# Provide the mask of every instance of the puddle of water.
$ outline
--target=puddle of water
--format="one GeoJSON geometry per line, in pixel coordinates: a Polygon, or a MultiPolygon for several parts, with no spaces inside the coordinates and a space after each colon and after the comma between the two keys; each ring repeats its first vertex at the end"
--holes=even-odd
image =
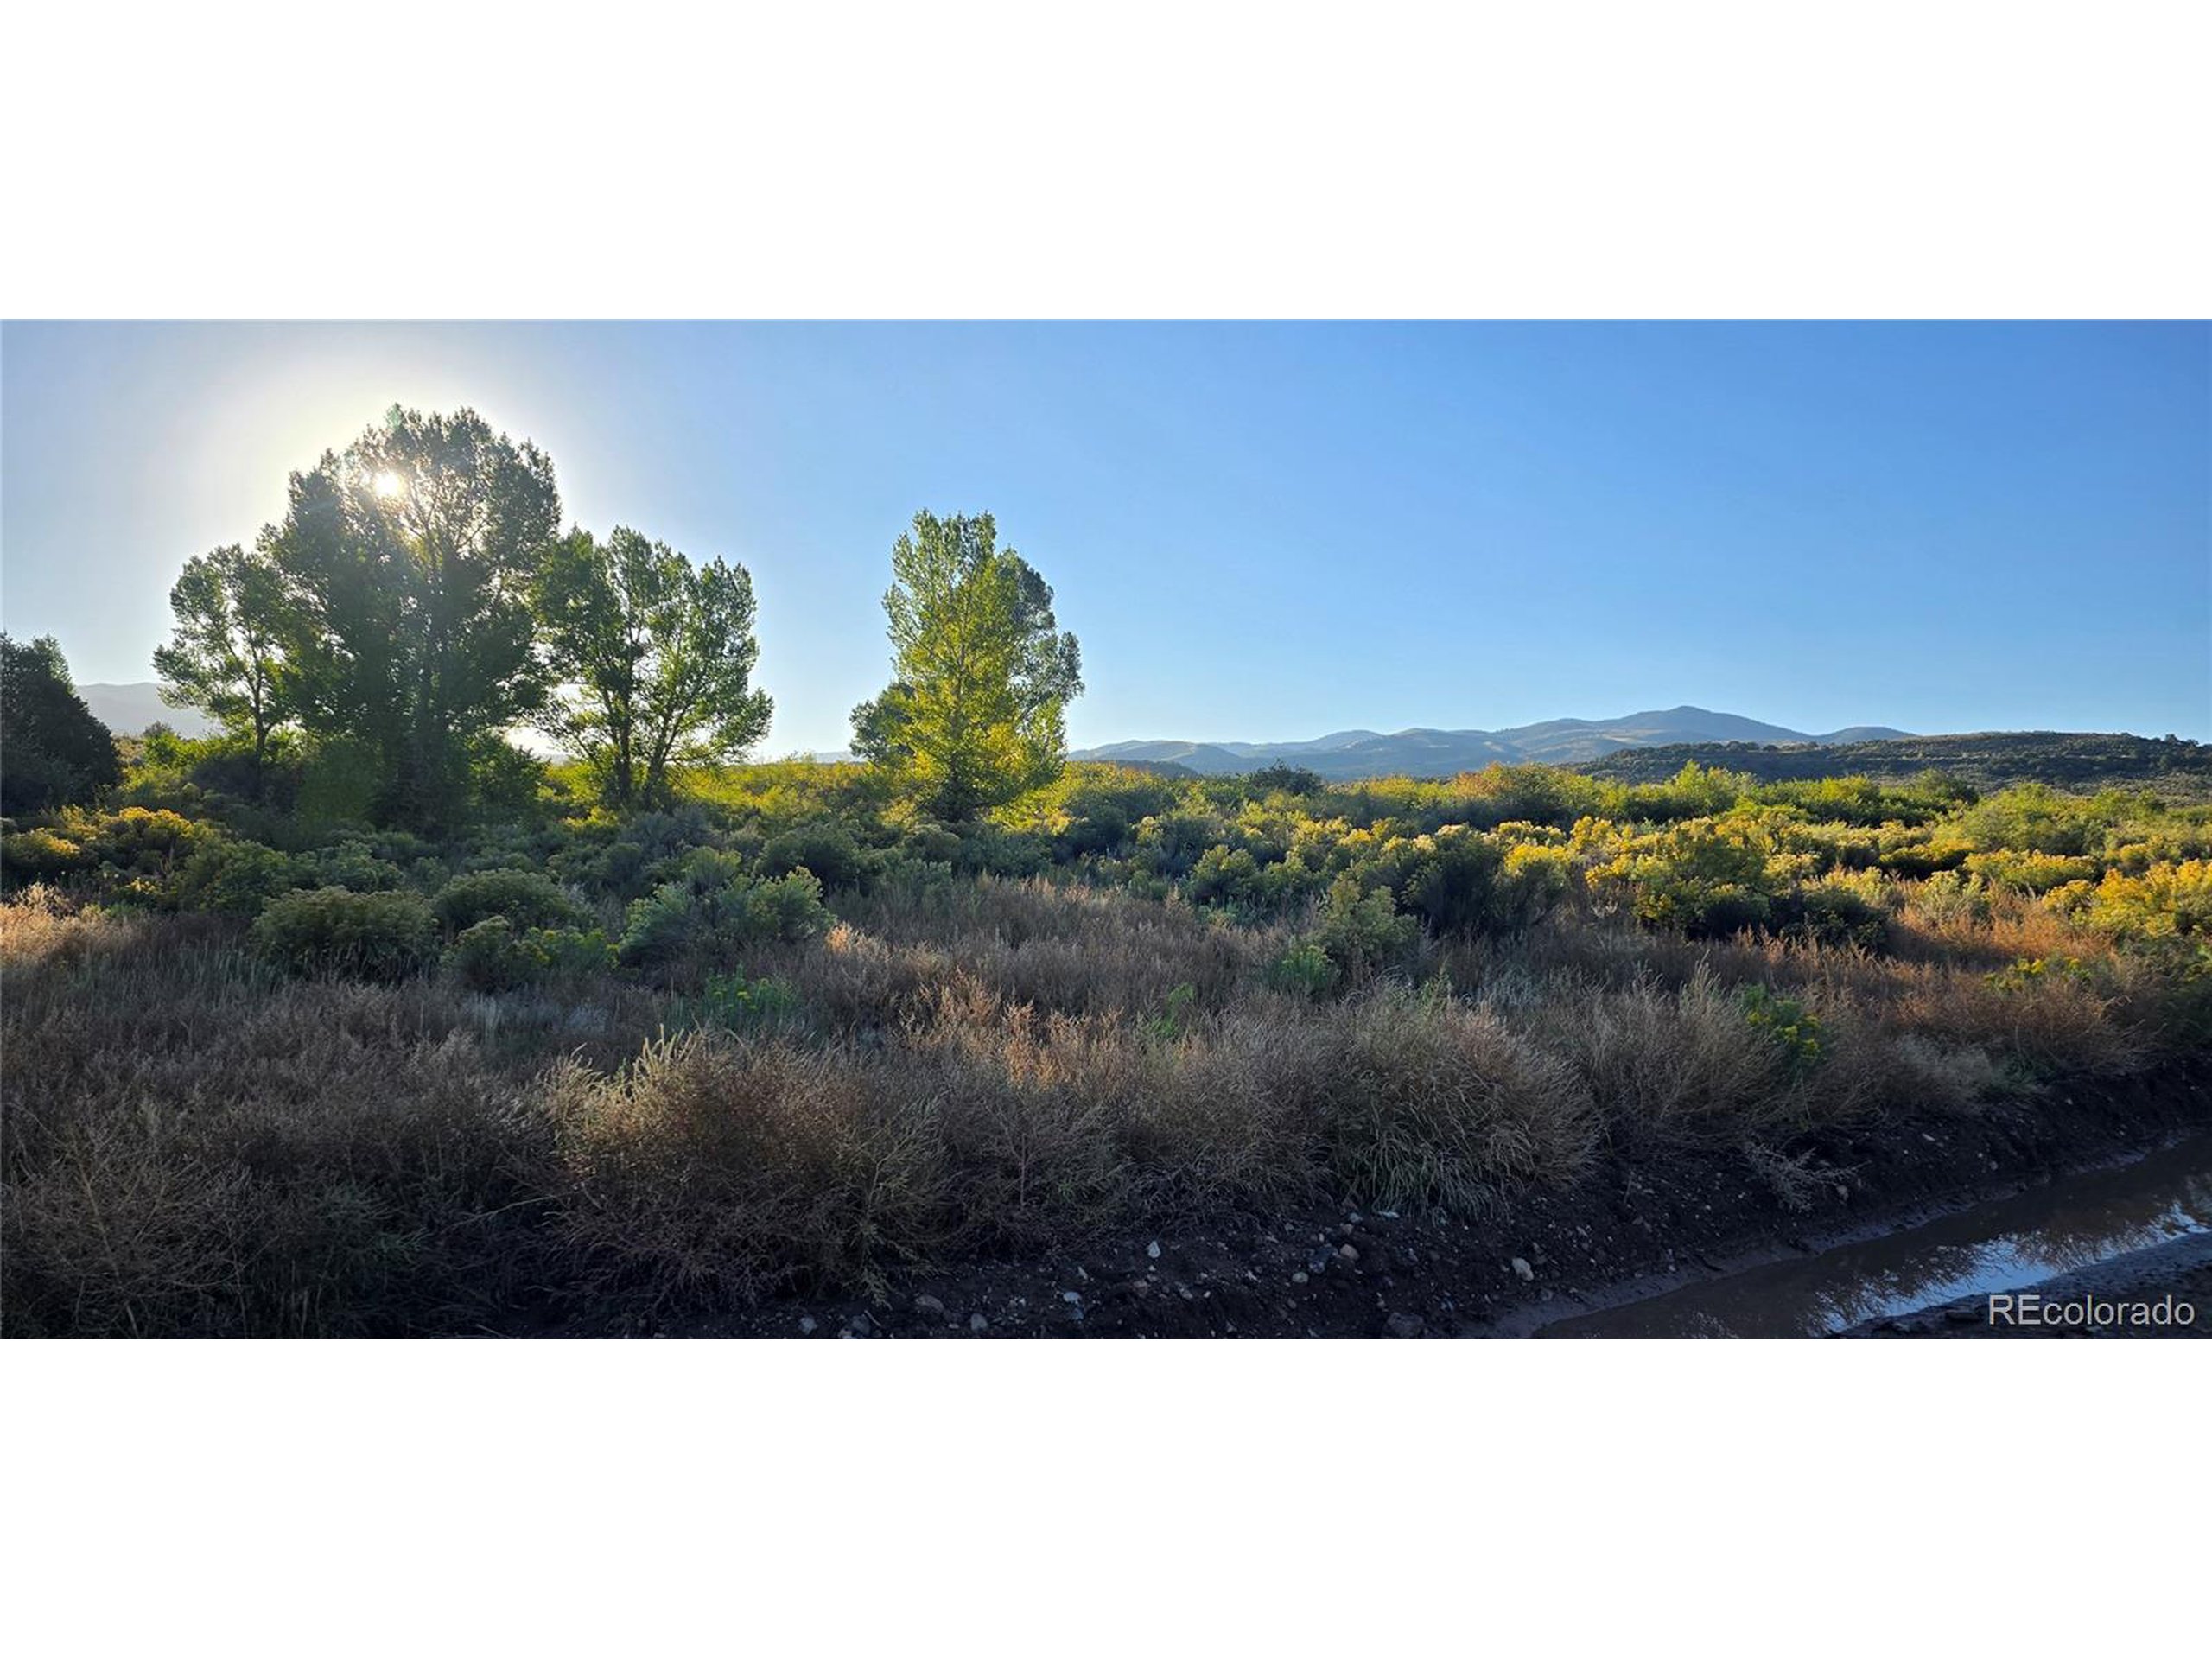
{"type": "Polygon", "coordinates": [[[2212,1231],[2212,1136],[2202,1135],[2126,1165],[2075,1175],[1906,1230],[1690,1285],[1622,1306],[1554,1321],[1536,1333],[1547,1337],[1802,1337],[1831,1334],[1871,1319],[1896,1316],[1966,1296],[2020,1288],[2186,1234],[2212,1231]]]}

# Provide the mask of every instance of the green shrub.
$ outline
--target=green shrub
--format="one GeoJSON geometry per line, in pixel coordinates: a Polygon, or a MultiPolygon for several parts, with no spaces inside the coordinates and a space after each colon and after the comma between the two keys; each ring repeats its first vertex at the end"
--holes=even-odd
{"type": "Polygon", "coordinates": [[[1453,824],[1418,838],[1391,842],[1376,861],[1376,874],[1396,893],[1398,905],[1440,936],[1521,932],[1542,917],[1564,893],[1572,871],[1567,850],[1522,836],[1543,832],[1523,823],[1508,836],[1453,824]]]}
{"type": "Polygon", "coordinates": [[[296,973],[332,973],[367,979],[394,980],[421,971],[436,959],[438,930],[435,917],[419,896],[401,893],[357,893],[344,887],[331,887],[284,893],[268,903],[251,929],[254,945],[266,958],[296,973]]]}
{"type": "Polygon", "coordinates": [[[820,821],[786,830],[766,841],[757,863],[761,874],[782,876],[802,868],[809,871],[830,891],[867,891],[881,871],[881,857],[860,845],[848,828],[833,821],[820,821]]]}
{"type": "Polygon", "coordinates": [[[703,850],[687,860],[683,874],[630,905],[619,953],[624,963],[660,967],[683,962],[709,969],[734,968],[745,952],[767,943],[794,941],[819,932],[828,923],[820,882],[806,871],[796,872],[775,880],[762,880],[747,873],[734,855],[703,850]]]}
{"type": "Polygon", "coordinates": [[[1566,829],[1581,818],[1615,810],[1614,798],[1624,793],[1621,787],[1548,766],[1529,763],[1509,766],[1495,762],[1479,772],[1462,775],[1453,781],[1452,815],[1469,823],[1491,826],[1517,820],[1566,829]]]}
{"type": "Polygon", "coordinates": [[[163,875],[212,831],[174,811],[132,806],[102,818],[85,849],[99,864],[124,874],[163,875]]]}
{"type": "Polygon", "coordinates": [[[1325,950],[1314,941],[1294,943],[1266,968],[1265,982],[1272,988],[1315,999],[1325,995],[1337,984],[1339,972],[1325,950]]]}
{"type": "Polygon", "coordinates": [[[556,879],[626,901],[642,897],[679,874],[683,860],[694,852],[724,839],[721,817],[709,808],[687,802],[671,810],[643,812],[618,824],[603,822],[594,825],[550,859],[550,867],[556,879]]]}
{"type": "Polygon", "coordinates": [[[11,886],[60,878],[93,867],[97,859],[85,846],[53,829],[41,827],[0,837],[0,873],[11,886]]]}
{"type": "Polygon", "coordinates": [[[1326,788],[1326,781],[1311,769],[1287,765],[1279,761],[1249,773],[1247,779],[1249,789],[1259,794],[1284,793],[1300,797],[1319,794],[1326,788]]]}
{"type": "Polygon", "coordinates": [[[1778,995],[1764,984],[1751,984],[1738,992],[1738,1001],[1747,1023],[1781,1047],[1792,1076],[1801,1076],[1816,1066],[1824,1057],[1819,1022],[1805,1011],[1801,1001],[1778,995]]]}
{"type": "Polygon", "coordinates": [[[1639,921],[1700,937],[1722,936],[1767,922],[1778,886],[1770,874],[1765,836],[1741,821],[1700,819],[1633,840],[1615,859],[1590,871],[1592,891],[1624,899],[1639,921]]]}
{"type": "Polygon", "coordinates": [[[1220,844],[1208,849],[1198,860],[1184,886],[1185,895],[1193,903],[1218,906],[1255,905],[1262,901],[1265,893],[1261,869],[1251,852],[1241,848],[1232,850],[1220,844]]]}
{"type": "Polygon", "coordinates": [[[1910,891],[1909,902],[1913,912],[1936,927],[1988,920],[1992,910],[1986,891],[1979,880],[1958,869],[1935,871],[1910,891]]]}
{"type": "Polygon", "coordinates": [[[2057,958],[2018,957],[2005,968],[1983,976],[1986,982],[1997,990],[2009,994],[2026,994],[2046,983],[2074,983],[2094,990],[2098,978],[2094,970],[2078,957],[2068,957],[2057,958]]]}
{"type": "Polygon", "coordinates": [[[1141,868],[1151,874],[1176,878],[1190,875],[1210,848],[1224,843],[1226,826],[1218,818],[1205,813],[1175,811],[1147,817],[1136,827],[1134,836],[1135,855],[1141,868]]]}
{"type": "Polygon", "coordinates": [[[519,929],[572,925],[584,919],[580,910],[550,877],[535,871],[494,868],[457,876],[441,889],[432,901],[433,909],[446,931],[456,936],[493,917],[503,918],[519,929]]]}
{"type": "Polygon", "coordinates": [[[1880,949],[1887,940],[1890,914],[1882,901],[1882,879],[1878,872],[1831,871],[1817,880],[1802,885],[1785,900],[1777,901],[1776,918],[1787,920],[1789,931],[1826,943],[1859,945],[1868,949],[1880,949]]]}
{"type": "Polygon", "coordinates": [[[1420,940],[1420,922],[1414,917],[1399,914],[1387,888],[1363,893],[1356,877],[1340,876],[1332,886],[1314,940],[1344,981],[1357,984],[1408,954],[1420,940]]]}
{"type": "Polygon", "coordinates": [[[1052,862],[1050,842],[1040,836],[1012,830],[985,820],[966,826],[961,836],[954,867],[962,873],[1015,877],[1039,874],[1052,862]]]}
{"type": "Polygon", "coordinates": [[[443,963],[448,971],[473,990],[493,992],[518,988],[531,982],[529,963],[512,924],[504,916],[491,916],[461,930],[444,953],[443,963]]]}
{"type": "Polygon", "coordinates": [[[1068,819],[1057,837],[1061,855],[1069,858],[1119,852],[1129,845],[1137,826],[1147,818],[1171,811],[1178,796],[1173,784],[1133,772],[1119,772],[1103,777],[1084,779],[1070,789],[1064,806],[1068,819]]]}
{"type": "Polygon", "coordinates": [[[770,978],[749,979],[741,974],[710,975],[695,995],[675,997],[671,1003],[665,1027],[671,1033],[699,1029],[722,1029],[743,1034],[760,1035],[794,1029],[804,1022],[803,1005],[798,993],[786,984],[770,978]]]}
{"type": "Polygon", "coordinates": [[[1493,896],[1491,922],[1500,931],[1523,931],[1551,912],[1567,891],[1573,880],[1573,861],[1565,848],[1525,842],[1508,847],[1501,879],[1493,896]]]}
{"type": "Polygon", "coordinates": [[[615,958],[614,947],[601,929],[534,928],[523,934],[522,945],[531,957],[535,980],[539,984],[572,984],[613,967],[615,958]]]}
{"type": "Polygon", "coordinates": [[[2100,872],[2096,861],[2085,856],[2070,856],[2049,853],[2005,849],[1969,855],[1965,861],[1965,870],[1993,885],[2013,887],[2038,895],[2073,881],[2094,880],[2100,872]]]}
{"type": "Polygon", "coordinates": [[[960,855],[961,838],[956,832],[938,823],[918,820],[906,828],[900,838],[898,849],[901,855],[916,864],[952,866],[960,855]]]}
{"type": "Polygon", "coordinates": [[[1161,1011],[1141,1020],[1141,1027],[1147,1038],[1155,1043],[1165,1046],[1179,1042],[1190,1029],[1190,1014],[1198,997],[1195,984],[1181,982],[1171,987],[1161,1011]]]}
{"type": "Polygon", "coordinates": [[[612,966],[613,950],[604,933],[596,929],[539,928],[519,930],[505,916],[492,916],[463,929],[444,954],[446,969],[472,989],[488,992],[575,984],[612,966]]]}
{"type": "Polygon", "coordinates": [[[379,856],[374,848],[365,841],[349,838],[298,855],[298,870],[304,881],[317,887],[339,887],[359,893],[393,892],[405,886],[405,871],[397,863],[379,856]]]}
{"type": "Polygon", "coordinates": [[[186,859],[169,882],[167,895],[170,906],[181,911],[207,912],[250,917],[257,916],[272,899],[301,885],[292,859],[256,842],[222,838],[204,842],[186,859]]]}
{"type": "Polygon", "coordinates": [[[2212,934],[2212,861],[2193,860],[2174,864],[2157,864],[2138,877],[2109,871],[2100,884],[2089,893],[2085,918],[2093,927],[2118,937],[2139,938],[2212,934]]]}
{"type": "Polygon", "coordinates": [[[1453,825],[1414,840],[1392,842],[1383,855],[1384,880],[1396,892],[1398,905],[1421,919],[1432,931],[1440,935],[1469,935],[1480,931],[1490,917],[1493,892],[1503,867],[1504,855],[1501,845],[1481,831],[1453,825]]]}

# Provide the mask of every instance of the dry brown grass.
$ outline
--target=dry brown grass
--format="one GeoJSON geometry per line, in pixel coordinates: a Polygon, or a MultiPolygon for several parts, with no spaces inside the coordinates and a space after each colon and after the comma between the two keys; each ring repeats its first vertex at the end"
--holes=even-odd
{"type": "Polygon", "coordinates": [[[1947,968],[1929,968],[1900,988],[1894,1007],[1899,1027],[1954,1045],[1979,1048],[1998,1060],[2032,1072],[2094,1077],[2124,1076],[2141,1070],[2151,1057],[2142,1041],[2113,1014],[2113,1001],[2087,978],[2052,973],[2024,984],[1947,968]]]}
{"type": "Polygon", "coordinates": [[[1570,1064],[1546,1052],[1492,1009],[1440,998],[1382,995],[1337,1014],[1311,1084],[1322,1100],[1323,1132],[1332,1167],[1345,1187],[1371,1203],[1404,1206],[1438,1202],[1470,1213],[1486,1210],[1511,1185],[1531,1181],[1565,1182],[1584,1168],[1595,1144],[1599,1118],[1591,1088],[1570,1064]]]}
{"type": "Polygon", "coordinates": [[[292,1333],[444,1328],[499,1300],[513,1262],[484,1221],[512,1200],[538,1134],[519,1104],[519,1079],[497,1067],[459,1025],[454,1002],[432,988],[276,982],[218,931],[91,914],[30,922],[8,918],[0,1042],[6,1081],[4,1257],[0,1257],[9,1329],[29,1333],[292,1333]]]}
{"type": "Polygon", "coordinates": [[[37,889],[0,909],[0,1040],[6,1096],[0,1299],[12,1334],[379,1333],[467,1329],[546,1295],[558,1306],[730,1304],[796,1285],[874,1285],[899,1264],[979,1249],[1048,1249],[1170,1216],[1268,1215],[1313,1201],[1484,1210],[1531,1184],[1571,1182],[1608,1146],[1754,1146],[1776,1191],[1793,1190],[1791,1137],[1820,1125],[1895,1111],[1960,1110],[2041,1077],[2119,1075],[2199,1047],[2204,1001],[2050,912],[1998,894],[1983,910],[1902,906],[1897,953],[1752,938],[1695,943],[1570,914],[1514,941],[1461,940],[1425,950],[1452,988],[1385,982],[1344,1000],[1310,1001],[1264,988],[1289,929],[1230,926],[1185,906],[1046,882],[980,880],[872,893],[822,939],[761,950],[746,971],[781,982],[798,1013],[770,1033],[660,1035],[671,1006],[647,986],[605,981],[569,995],[474,996],[431,979],[385,987],[279,978],[242,951],[236,924],[82,911],[37,889]],[[1819,1063],[1807,1065],[1745,1017],[1744,987],[1798,998],[1820,1031],[1819,1063]],[[2079,963],[2063,972],[2007,976],[2022,957],[2079,963]]]}
{"type": "Polygon", "coordinates": [[[1702,966],[1672,989],[1647,976],[1621,988],[1560,982],[1535,1017],[1545,1046],[1568,1058],[1586,1080],[1615,1134],[1677,1139],[1710,1139],[1723,1124],[1731,1133],[1747,1123],[1785,1120],[1799,1112],[1780,1048],[1747,1023],[1732,997],[1702,966]]]}
{"type": "Polygon", "coordinates": [[[806,1052],[782,1041],[752,1043],[710,1032],[652,1043],[633,1061],[610,1074],[566,1063],[545,1079],[541,1097],[568,1179],[557,1194],[556,1228],[575,1274],[595,1290],[644,1289],[653,1301],[721,1302],[746,1300],[799,1282],[852,1283],[890,1261],[914,1258],[937,1241],[945,1214],[942,1145],[933,1113],[886,1096],[871,1068],[834,1052],[806,1052]]]}

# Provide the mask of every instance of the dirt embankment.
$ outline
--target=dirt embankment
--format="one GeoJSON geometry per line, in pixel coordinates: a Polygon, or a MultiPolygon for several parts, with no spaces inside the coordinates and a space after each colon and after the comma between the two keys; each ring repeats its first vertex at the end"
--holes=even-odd
{"type": "Polygon", "coordinates": [[[1969,1116],[1887,1120],[1793,1142],[1788,1167],[1738,1147],[1618,1149],[1571,1190],[1521,1192],[1482,1221],[1342,1206],[1268,1219],[1236,1217],[1113,1238],[1079,1253],[978,1262],[899,1281],[880,1298],[785,1298],[739,1313],[621,1329],[571,1321],[558,1334],[711,1337],[1397,1337],[1516,1335],[1570,1303],[1618,1300],[1624,1285],[1663,1283],[1777,1253],[1808,1250],[1913,1224],[1940,1211],[2005,1194],[2062,1172],[2212,1124],[2212,1091],[2202,1072],[2169,1075],[2117,1090],[2055,1090],[2038,1100],[1998,1103],[1969,1116]]]}

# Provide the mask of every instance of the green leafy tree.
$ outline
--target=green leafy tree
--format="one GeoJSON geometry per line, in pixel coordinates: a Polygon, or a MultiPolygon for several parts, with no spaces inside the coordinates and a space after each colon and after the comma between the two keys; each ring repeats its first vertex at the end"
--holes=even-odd
{"type": "Polygon", "coordinates": [[[48,635],[25,645],[0,633],[0,815],[11,816],[90,802],[121,780],[121,768],[110,730],[92,714],[79,695],[58,642],[48,635]]]}
{"type": "Polygon", "coordinates": [[[377,801],[381,816],[435,830],[449,826],[465,804],[472,767],[499,742],[499,733],[542,708],[546,689],[527,592],[537,568],[558,532],[559,503],[551,461],[537,448],[497,434],[473,410],[429,415],[396,408],[341,454],[327,454],[313,471],[293,475],[287,517],[266,543],[286,582],[288,640],[303,723],[312,733],[359,741],[378,761],[377,801]]]}
{"type": "Polygon", "coordinates": [[[293,706],[283,645],[289,616],[283,577],[268,555],[231,545],[190,560],[170,593],[170,604],[175,620],[172,639],[153,655],[164,702],[205,710],[233,736],[251,743],[256,793],[264,791],[269,749],[276,734],[292,716],[293,706]]]}
{"type": "Polygon", "coordinates": [[[597,778],[603,800],[617,807],[665,799],[675,768],[738,760],[767,732],[772,699],[749,683],[758,659],[755,599],[747,571],[717,559],[697,567],[667,545],[618,526],[602,544],[580,529],[554,544],[542,565],[534,592],[548,664],[563,688],[543,719],[546,729],[586,762],[597,778]]]}
{"type": "Polygon", "coordinates": [[[1078,642],[1072,633],[1058,632],[1050,587],[1012,548],[999,550],[992,516],[939,518],[922,511],[893,549],[893,585],[883,599],[894,652],[894,681],[882,694],[853,711],[855,752],[893,777],[908,796],[944,822],[961,823],[1049,783],[1059,773],[1065,760],[1065,706],[1082,691],[1078,642]]]}

